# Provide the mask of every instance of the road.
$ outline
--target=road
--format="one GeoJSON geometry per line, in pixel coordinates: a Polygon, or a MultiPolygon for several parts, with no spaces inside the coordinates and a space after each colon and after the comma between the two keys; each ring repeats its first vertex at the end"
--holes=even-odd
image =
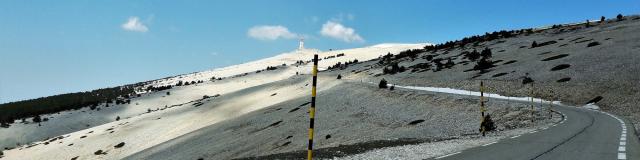
{"type": "MultiPolygon", "coordinates": [[[[632,124],[626,120],[621,119],[614,115],[596,110],[560,105],[554,105],[554,110],[562,114],[564,118],[562,121],[550,127],[503,139],[480,146],[438,157],[431,159],[452,159],[456,160],[461,159],[486,160],[531,160],[535,159],[546,160],[593,160],[626,159],[640,159],[640,144],[632,124]]],[[[447,89],[438,89],[410,86],[396,86],[405,89],[439,92],[447,89]]],[[[448,92],[454,94],[469,92],[468,96],[477,94],[468,91],[462,92],[458,91],[448,92]]],[[[497,95],[493,97],[501,97],[497,95]]]]}

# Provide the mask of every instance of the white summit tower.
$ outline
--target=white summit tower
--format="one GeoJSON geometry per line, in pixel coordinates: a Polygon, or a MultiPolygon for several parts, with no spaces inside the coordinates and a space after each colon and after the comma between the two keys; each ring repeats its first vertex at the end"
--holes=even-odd
{"type": "Polygon", "coordinates": [[[305,39],[301,38],[300,37],[299,46],[298,50],[303,50],[304,48],[304,40],[305,39]]]}

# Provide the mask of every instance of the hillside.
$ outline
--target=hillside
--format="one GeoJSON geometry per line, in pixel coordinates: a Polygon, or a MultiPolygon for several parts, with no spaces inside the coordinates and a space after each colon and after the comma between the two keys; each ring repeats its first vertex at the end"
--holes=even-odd
{"type": "MultiPolygon", "coordinates": [[[[117,139],[136,139],[136,141],[127,141],[127,147],[137,145],[136,149],[126,149],[129,151],[120,154],[112,153],[107,156],[113,158],[125,156],[195,130],[282,101],[301,96],[307,91],[300,88],[294,88],[268,87],[268,84],[286,80],[297,74],[310,74],[310,65],[306,62],[296,65],[296,61],[305,61],[315,53],[326,57],[335,56],[324,60],[322,67],[327,67],[339,62],[346,62],[356,60],[370,60],[384,54],[397,52],[409,49],[422,48],[425,44],[386,44],[361,48],[323,52],[315,50],[299,50],[283,54],[270,58],[214,70],[182,75],[151,81],[141,88],[170,86],[174,87],[159,91],[140,92],[140,97],[135,96],[130,98],[130,103],[122,104],[116,104],[112,102],[107,105],[103,103],[93,109],[89,107],[43,115],[48,121],[36,123],[30,118],[22,122],[17,120],[7,128],[0,128],[0,146],[10,151],[5,151],[7,158],[11,158],[11,151],[17,151],[14,158],[23,159],[26,153],[32,158],[38,159],[51,157],[50,153],[60,149],[76,152],[80,150],[93,150],[86,155],[92,155],[94,151],[103,146],[94,144],[109,143],[117,139]],[[299,90],[300,94],[286,94],[276,101],[258,96],[269,96],[279,89],[284,93],[299,90]],[[68,149],[57,147],[38,147],[48,145],[50,140],[59,142],[59,144],[73,149],[68,149]],[[170,132],[166,135],[158,137],[149,137],[149,133],[161,132],[170,132]],[[176,86],[179,81],[187,82],[192,81],[201,81],[202,83],[176,86]],[[116,126],[125,126],[132,130],[120,132],[116,126]],[[268,66],[276,67],[276,70],[265,70],[268,66]],[[181,128],[167,126],[167,124],[173,124],[181,128]],[[345,56],[335,57],[341,52],[345,56]],[[219,114],[222,110],[228,114],[219,114]],[[147,137],[153,139],[143,139],[139,137],[147,137]],[[18,152],[22,150],[31,150],[26,152],[18,152]],[[102,135],[97,137],[89,135],[102,135]],[[215,80],[210,79],[215,76],[215,80]]],[[[65,159],[73,158],[67,153],[54,158],[65,159]]]]}

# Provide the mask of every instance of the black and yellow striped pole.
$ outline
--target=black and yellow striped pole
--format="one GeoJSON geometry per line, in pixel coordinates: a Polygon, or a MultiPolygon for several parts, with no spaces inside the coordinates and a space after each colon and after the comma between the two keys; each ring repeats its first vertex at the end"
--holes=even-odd
{"type": "Polygon", "coordinates": [[[485,115],[484,98],[484,86],[482,80],[480,83],[480,95],[481,117],[481,130],[482,136],[485,136],[485,119],[485,115]]]}
{"type": "Polygon", "coordinates": [[[308,132],[309,132],[308,145],[308,151],[307,158],[308,160],[312,160],[313,154],[313,143],[314,127],[315,107],[316,95],[316,91],[318,64],[318,55],[316,54],[315,53],[313,61],[312,80],[312,90],[311,105],[309,109],[310,120],[310,124],[308,132]]]}

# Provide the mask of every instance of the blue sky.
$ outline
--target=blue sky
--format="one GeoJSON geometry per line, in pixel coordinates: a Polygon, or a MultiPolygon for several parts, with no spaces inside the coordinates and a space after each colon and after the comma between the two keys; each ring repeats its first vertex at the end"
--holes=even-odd
{"type": "Polygon", "coordinates": [[[616,14],[637,14],[640,9],[640,2],[629,0],[601,1],[567,0],[559,1],[549,0],[459,1],[455,0],[413,1],[376,1],[364,0],[342,1],[338,0],[320,1],[247,1],[243,0],[225,1],[133,1],[129,0],[115,1],[72,0],[64,1],[36,1],[6,0],[0,2],[0,103],[22,100],[63,93],[83,91],[126,84],[231,65],[272,56],[296,48],[298,37],[305,37],[306,47],[324,50],[367,46],[382,43],[414,43],[425,42],[438,43],[471,35],[503,29],[515,29],[562,23],[582,21],[586,19],[597,19],[602,15],[613,18],[616,14]]]}

